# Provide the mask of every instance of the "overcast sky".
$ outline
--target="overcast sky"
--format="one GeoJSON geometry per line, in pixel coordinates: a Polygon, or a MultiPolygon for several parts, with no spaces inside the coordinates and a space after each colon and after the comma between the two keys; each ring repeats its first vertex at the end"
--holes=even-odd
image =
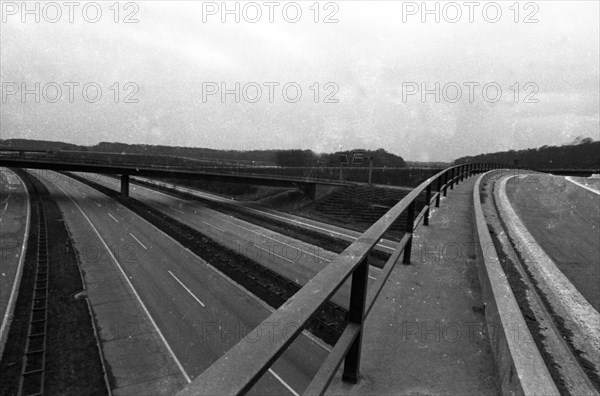
{"type": "Polygon", "coordinates": [[[240,13],[223,15],[221,2],[135,1],[110,8],[114,2],[81,3],[72,10],[59,1],[57,7],[39,3],[39,23],[35,19],[36,2],[27,4],[32,14],[23,13],[21,2],[3,2],[0,41],[2,96],[0,115],[1,138],[32,138],[87,144],[109,141],[232,149],[302,148],[322,152],[359,148],[384,148],[409,160],[449,160],[465,155],[492,151],[563,144],[581,135],[599,139],[599,1],[553,1],[521,2],[514,8],[513,1],[483,2],[471,9],[463,3],[428,2],[428,8],[440,13],[422,15],[421,2],[370,2],[356,1],[280,3],[270,6],[261,1],[249,5],[230,1],[227,7],[240,13]],[[57,86],[61,88],[62,98],[57,97],[57,86]],[[23,96],[23,87],[33,92],[23,96]],[[231,92],[222,97],[222,87],[231,92]],[[36,103],[36,82],[40,93],[36,103]],[[422,88],[430,90],[423,98],[422,88]]]}

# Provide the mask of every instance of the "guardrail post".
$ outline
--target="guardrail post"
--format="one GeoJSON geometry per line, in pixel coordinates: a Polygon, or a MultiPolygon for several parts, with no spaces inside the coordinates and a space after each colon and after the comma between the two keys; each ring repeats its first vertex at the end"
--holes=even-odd
{"type": "Polygon", "coordinates": [[[455,179],[454,181],[455,176],[455,172],[456,168],[452,168],[451,171],[450,185],[450,189],[453,190],[454,188],[454,187],[455,179]]]}
{"type": "Polygon", "coordinates": [[[342,379],[344,382],[348,382],[354,384],[358,382],[360,367],[362,341],[362,337],[364,330],[364,313],[368,282],[368,275],[369,265],[367,256],[356,268],[352,275],[351,292],[349,310],[349,322],[355,323],[360,326],[360,330],[347,353],[345,358],[342,379]]]}
{"type": "Polygon", "coordinates": [[[448,185],[447,185],[449,178],[449,171],[447,171],[443,174],[444,178],[444,183],[443,194],[445,198],[447,195],[447,191],[448,185]]]}
{"type": "Polygon", "coordinates": [[[442,176],[439,176],[437,180],[437,193],[438,191],[436,198],[436,207],[438,207],[440,206],[440,202],[442,191],[442,187],[441,189],[442,183],[442,176]]]}
{"type": "Polygon", "coordinates": [[[424,220],[423,224],[426,226],[430,225],[429,224],[430,205],[431,197],[431,185],[430,183],[427,187],[426,192],[426,203],[427,207],[426,211],[424,215],[424,220]]]}
{"type": "Polygon", "coordinates": [[[128,174],[124,174],[122,175],[121,176],[121,196],[124,197],[129,197],[129,176],[128,174]]]}
{"type": "Polygon", "coordinates": [[[404,249],[403,264],[410,264],[410,260],[412,251],[412,240],[414,225],[415,201],[414,201],[409,204],[407,211],[407,215],[405,228],[405,232],[409,234],[410,237],[404,249]]]}

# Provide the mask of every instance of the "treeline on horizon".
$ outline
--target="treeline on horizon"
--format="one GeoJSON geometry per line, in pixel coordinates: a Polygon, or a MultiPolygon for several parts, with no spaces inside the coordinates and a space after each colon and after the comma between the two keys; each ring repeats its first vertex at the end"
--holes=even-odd
{"type": "MultiPolygon", "coordinates": [[[[223,161],[253,165],[299,167],[340,166],[339,154],[333,153],[316,153],[310,150],[276,150],[278,149],[241,151],[235,150],[221,150],[204,148],[138,144],[131,144],[107,142],[102,142],[92,146],[83,146],[62,142],[22,139],[0,139],[0,148],[35,150],[96,152],[134,154],[150,156],[174,156],[206,161],[223,161]]],[[[406,163],[402,157],[389,153],[384,148],[373,151],[366,150],[363,164],[352,164],[347,166],[364,167],[369,167],[368,157],[373,156],[373,167],[407,167],[406,163]]]]}
{"type": "Polygon", "coordinates": [[[517,151],[513,150],[462,157],[456,160],[454,164],[461,164],[473,162],[496,163],[511,165],[516,165],[520,167],[535,169],[600,169],[600,141],[593,141],[589,138],[583,140],[580,144],[573,145],[553,146],[545,146],[517,151]]]}

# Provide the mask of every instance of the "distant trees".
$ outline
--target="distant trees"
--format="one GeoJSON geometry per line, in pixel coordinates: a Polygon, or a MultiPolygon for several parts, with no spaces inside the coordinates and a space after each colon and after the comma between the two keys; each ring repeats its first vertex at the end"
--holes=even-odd
{"type": "Polygon", "coordinates": [[[379,167],[406,167],[406,163],[403,158],[394,154],[388,153],[385,149],[381,148],[375,151],[368,151],[367,156],[373,156],[373,165],[379,167]]]}
{"type": "MultiPolygon", "coordinates": [[[[406,167],[406,163],[402,157],[388,152],[385,149],[381,148],[374,151],[370,150],[365,150],[364,159],[362,164],[351,164],[348,166],[357,167],[369,167],[369,157],[373,157],[373,167],[406,167]]],[[[319,163],[323,166],[335,167],[340,165],[338,154],[322,154],[319,163]]]]}
{"type": "MultiPolygon", "coordinates": [[[[248,165],[276,165],[284,167],[320,167],[324,166],[335,167],[339,166],[339,156],[334,153],[319,154],[309,150],[294,149],[290,150],[256,150],[248,151],[224,150],[190,147],[180,147],[140,144],[130,144],[114,142],[101,142],[93,146],[81,146],[60,142],[40,141],[23,139],[0,140],[0,147],[45,150],[64,150],[131,154],[174,156],[184,157],[201,160],[210,160],[236,162],[248,165]]],[[[349,165],[356,167],[369,167],[368,157],[373,156],[373,165],[377,167],[407,167],[404,159],[381,148],[374,151],[365,151],[363,163],[349,165]]]]}
{"type": "Polygon", "coordinates": [[[585,138],[575,145],[553,146],[544,146],[537,148],[515,151],[515,150],[462,157],[456,160],[454,164],[460,164],[470,162],[490,162],[514,165],[516,160],[520,167],[539,169],[596,169],[600,168],[600,141],[594,141],[590,138],[585,138]]]}
{"type": "Polygon", "coordinates": [[[313,152],[309,150],[280,150],[275,152],[275,162],[278,166],[287,167],[307,167],[316,166],[318,162],[318,155],[313,152]]]}

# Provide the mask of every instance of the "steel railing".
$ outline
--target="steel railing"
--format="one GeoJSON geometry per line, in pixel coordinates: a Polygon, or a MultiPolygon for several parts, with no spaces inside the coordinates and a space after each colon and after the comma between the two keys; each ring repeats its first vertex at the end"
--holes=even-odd
{"type": "Polygon", "coordinates": [[[342,378],[344,382],[357,383],[359,372],[364,321],[370,312],[392,270],[402,255],[403,264],[410,264],[413,233],[421,220],[427,226],[431,204],[439,206],[441,197],[447,195],[447,191],[470,175],[505,166],[487,163],[458,165],[448,168],[429,178],[407,195],[315,276],[290,299],[256,327],[278,324],[287,331],[279,333],[275,331],[268,337],[262,337],[250,343],[242,341],[234,346],[177,395],[234,395],[247,393],[261,377],[302,332],[312,318],[351,275],[352,277],[348,321],[347,326],[304,392],[307,395],[323,394],[343,361],[344,365],[342,378]],[[370,253],[386,232],[406,211],[404,235],[382,269],[375,283],[368,290],[367,286],[369,264],[368,259],[370,253]],[[415,218],[415,202],[423,192],[425,196],[425,206],[415,218]]]}
{"type": "MultiPolygon", "coordinates": [[[[304,182],[312,182],[316,181],[331,182],[338,184],[365,182],[369,180],[369,173],[372,172],[373,183],[388,184],[390,180],[401,179],[403,185],[416,185],[420,181],[442,170],[429,167],[373,167],[370,171],[369,167],[346,166],[342,168],[333,166],[303,167],[257,166],[221,163],[219,166],[214,163],[193,162],[170,162],[164,159],[146,158],[145,161],[127,156],[122,158],[117,155],[110,154],[106,157],[79,157],[80,152],[61,152],[57,153],[41,151],[35,152],[7,151],[0,149],[0,160],[5,162],[6,166],[10,166],[12,161],[23,161],[40,165],[65,165],[93,167],[102,167],[107,172],[121,173],[125,172],[133,174],[140,170],[176,171],[214,175],[257,177],[271,179],[286,179],[304,182]]],[[[98,156],[99,153],[89,153],[98,156]]]]}

